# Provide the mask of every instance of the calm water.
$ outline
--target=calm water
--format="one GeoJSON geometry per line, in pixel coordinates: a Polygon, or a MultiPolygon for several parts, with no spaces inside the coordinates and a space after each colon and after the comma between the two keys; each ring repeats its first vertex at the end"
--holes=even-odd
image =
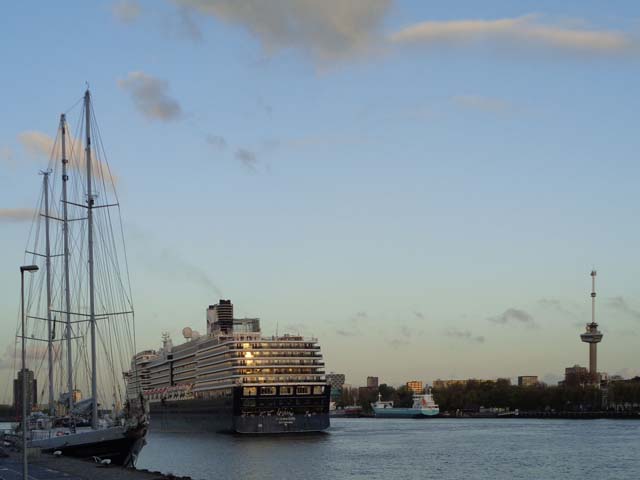
{"type": "Polygon", "coordinates": [[[592,421],[478,419],[471,420],[443,419],[418,420],[370,419],[332,419],[332,426],[328,433],[315,436],[289,437],[246,437],[216,434],[175,434],[151,433],[138,461],[138,467],[202,479],[210,478],[275,479],[300,479],[307,480],[336,478],[401,479],[636,479],[640,478],[640,421],[596,420],[592,421]]]}

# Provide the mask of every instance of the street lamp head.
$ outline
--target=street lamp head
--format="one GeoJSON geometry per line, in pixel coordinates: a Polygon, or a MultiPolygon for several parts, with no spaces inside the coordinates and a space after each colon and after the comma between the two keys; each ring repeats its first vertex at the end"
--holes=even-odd
{"type": "Polygon", "coordinates": [[[23,272],[27,271],[30,272],[34,272],[39,270],[39,267],[36,265],[26,265],[20,267],[20,271],[23,272]]]}

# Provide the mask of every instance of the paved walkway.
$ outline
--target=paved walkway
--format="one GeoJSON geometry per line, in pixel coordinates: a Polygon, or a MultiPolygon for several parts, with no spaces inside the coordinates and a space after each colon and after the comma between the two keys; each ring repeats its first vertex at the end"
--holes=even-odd
{"type": "MultiPolygon", "coordinates": [[[[50,455],[42,455],[30,461],[28,471],[28,480],[166,480],[173,477],[164,476],[158,473],[128,469],[116,466],[103,467],[91,462],[68,457],[57,458],[50,455]]],[[[12,453],[9,458],[0,458],[0,480],[22,480],[22,460],[19,454],[12,453]]]]}

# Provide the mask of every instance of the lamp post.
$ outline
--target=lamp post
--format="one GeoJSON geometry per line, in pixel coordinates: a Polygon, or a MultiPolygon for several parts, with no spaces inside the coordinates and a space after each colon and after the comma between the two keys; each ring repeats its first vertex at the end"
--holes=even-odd
{"type": "Polygon", "coordinates": [[[21,280],[21,314],[22,360],[22,428],[23,440],[22,444],[23,454],[23,479],[27,480],[28,476],[27,449],[27,393],[26,370],[26,347],[25,316],[24,293],[24,272],[35,272],[39,270],[37,265],[20,266],[21,280]]]}

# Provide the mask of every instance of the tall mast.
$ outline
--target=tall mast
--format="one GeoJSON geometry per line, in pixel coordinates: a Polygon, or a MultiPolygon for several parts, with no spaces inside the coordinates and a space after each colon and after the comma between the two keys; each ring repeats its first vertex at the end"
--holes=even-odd
{"type": "Polygon", "coordinates": [[[68,178],[67,170],[68,160],[66,157],[66,118],[65,114],[61,114],[60,120],[61,136],[62,176],[62,194],[63,216],[63,242],[64,274],[65,311],[66,313],[66,325],[65,332],[67,348],[67,386],[69,398],[68,405],[70,414],[73,407],[73,380],[71,338],[72,334],[71,323],[70,273],[69,272],[69,233],[68,210],[67,188],[68,178]]]}
{"type": "Polygon", "coordinates": [[[47,317],[47,321],[48,339],[47,343],[48,355],[48,371],[49,393],[49,414],[54,416],[54,399],[53,376],[53,340],[52,336],[51,293],[51,263],[50,240],[49,209],[49,171],[43,171],[43,185],[45,214],[45,254],[46,276],[47,317]]]}
{"type": "Polygon", "coordinates": [[[85,126],[86,140],[85,151],[87,178],[88,244],[89,286],[90,327],[91,339],[91,380],[92,402],[92,416],[91,425],[94,430],[98,427],[97,400],[97,379],[96,338],[95,300],[93,236],[93,204],[94,202],[92,188],[91,142],[90,127],[91,129],[90,104],[90,92],[87,90],[84,97],[85,111],[85,118],[86,122],[85,126]]]}

